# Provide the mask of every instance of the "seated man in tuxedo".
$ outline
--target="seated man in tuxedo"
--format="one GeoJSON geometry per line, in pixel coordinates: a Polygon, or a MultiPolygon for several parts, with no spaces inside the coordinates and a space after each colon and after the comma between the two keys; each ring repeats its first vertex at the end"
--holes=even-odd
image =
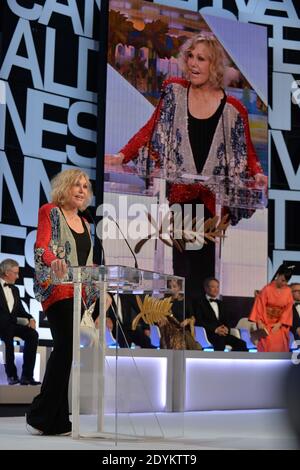
{"type": "Polygon", "coordinates": [[[247,351],[247,347],[244,341],[230,334],[230,329],[228,326],[222,303],[218,298],[219,294],[219,281],[215,278],[211,277],[204,280],[204,287],[205,295],[194,304],[194,315],[196,319],[196,325],[204,327],[207,333],[208,340],[211,342],[215,350],[219,351],[223,351],[226,345],[230,345],[233,351],[247,351]]]}
{"type": "Polygon", "coordinates": [[[36,354],[38,343],[38,334],[35,329],[36,323],[33,317],[26,313],[20,298],[19,290],[14,284],[19,276],[19,265],[14,259],[6,259],[0,263],[0,338],[4,341],[6,354],[5,365],[5,369],[10,386],[20,383],[22,385],[36,385],[41,384],[33,379],[33,374],[36,358],[36,354]],[[23,362],[22,375],[20,380],[19,380],[15,363],[13,337],[18,336],[24,340],[23,362]]]}
{"type": "Polygon", "coordinates": [[[290,284],[291,291],[294,299],[293,312],[293,322],[291,330],[293,333],[296,340],[300,340],[300,284],[298,283],[294,283],[290,284]]]}

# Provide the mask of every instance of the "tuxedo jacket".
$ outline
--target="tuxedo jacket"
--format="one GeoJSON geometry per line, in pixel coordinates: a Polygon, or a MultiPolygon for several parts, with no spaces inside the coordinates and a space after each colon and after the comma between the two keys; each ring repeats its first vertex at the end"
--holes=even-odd
{"type": "Polygon", "coordinates": [[[296,339],[299,338],[299,337],[296,332],[297,328],[299,328],[300,326],[300,317],[298,311],[297,312],[296,307],[294,304],[293,309],[293,322],[292,327],[291,329],[296,339]]]}
{"type": "Polygon", "coordinates": [[[26,318],[29,320],[33,318],[31,315],[26,312],[23,306],[20,296],[19,291],[17,287],[11,284],[11,287],[14,299],[14,304],[12,312],[10,312],[8,306],[6,298],[1,283],[0,286],[0,331],[4,330],[11,324],[17,324],[17,318],[20,317],[26,318]]]}
{"type": "Polygon", "coordinates": [[[204,327],[208,333],[214,333],[217,327],[224,325],[228,327],[227,321],[225,315],[223,306],[222,301],[218,300],[217,301],[219,309],[219,319],[217,318],[215,313],[210,303],[207,299],[205,295],[195,301],[193,308],[194,308],[194,315],[196,319],[196,325],[204,327]]]}
{"type": "MultiPolygon", "coordinates": [[[[116,328],[116,316],[119,320],[123,329],[132,330],[132,322],[139,312],[140,310],[137,303],[136,299],[136,295],[132,294],[121,294],[120,299],[122,314],[122,322],[121,317],[118,313],[118,309],[116,303],[116,298],[112,295],[112,303],[110,307],[106,312],[106,316],[112,320],[113,324],[113,336],[116,328]]],[[[99,308],[98,299],[92,315],[94,320],[98,317],[99,308]]],[[[141,319],[138,325],[139,328],[146,329],[151,328],[141,319]]],[[[141,300],[144,300],[144,295],[140,295],[141,300]]]]}

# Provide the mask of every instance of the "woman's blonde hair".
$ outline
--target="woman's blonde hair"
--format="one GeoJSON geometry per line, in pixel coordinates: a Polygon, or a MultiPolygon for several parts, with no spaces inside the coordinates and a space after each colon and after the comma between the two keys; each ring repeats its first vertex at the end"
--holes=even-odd
{"type": "Polygon", "coordinates": [[[187,78],[188,78],[187,62],[189,53],[195,49],[198,44],[204,44],[208,49],[210,64],[210,82],[213,86],[218,87],[223,87],[224,76],[225,62],[225,54],[223,48],[213,34],[208,32],[202,32],[187,40],[181,47],[179,56],[178,58],[180,67],[184,73],[187,78]]]}
{"type": "Polygon", "coordinates": [[[81,210],[85,210],[89,205],[93,196],[91,183],[87,174],[83,171],[79,169],[72,169],[68,170],[65,170],[57,174],[51,181],[51,185],[52,189],[51,194],[51,199],[53,203],[59,206],[63,206],[69,198],[69,193],[73,185],[82,177],[86,179],[88,190],[88,196],[81,210]]]}

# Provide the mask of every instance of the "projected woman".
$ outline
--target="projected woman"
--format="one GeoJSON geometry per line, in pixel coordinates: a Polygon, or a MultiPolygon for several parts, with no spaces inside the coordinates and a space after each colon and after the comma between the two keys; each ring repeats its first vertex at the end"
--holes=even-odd
{"type": "MultiPolygon", "coordinates": [[[[134,159],[140,164],[166,169],[170,177],[178,171],[206,176],[221,175],[233,178],[238,182],[242,178],[252,176],[259,185],[266,185],[266,179],[251,141],[247,112],[243,104],[233,97],[226,94],[223,88],[224,74],[224,50],[213,34],[204,32],[191,38],[182,45],[179,58],[181,66],[187,79],[171,78],[164,82],[160,99],[158,105],[150,119],[120,151],[117,155],[106,155],[106,164],[125,164],[134,159]]],[[[174,273],[187,278],[186,289],[193,295],[198,295],[203,279],[214,275],[214,244],[209,242],[202,249],[195,251],[184,250],[184,254],[174,249],[173,258],[174,273]]],[[[201,184],[185,184],[178,182],[170,185],[168,196],[170,204],[177,203],[205,204],[205,219],[215,213],[215,196],[213,190],[201,184]]],[[[228,209],[230,222],[233,226],[242,218],[249,218],[254,212],[246,209],[228,209]]]]}

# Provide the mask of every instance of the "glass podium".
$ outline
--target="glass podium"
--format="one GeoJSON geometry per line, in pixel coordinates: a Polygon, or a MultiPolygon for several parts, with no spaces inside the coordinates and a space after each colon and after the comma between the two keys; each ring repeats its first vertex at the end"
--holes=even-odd
{"type": "MultiPolygon", "coordinates": [[[[173,416],[177,424],[166,430],[165,424],[166,414],[172,413],[174,398],[177,392],[173,388],[174,374],[179,378],[184,376],[184,345],[185,329],[180,327],[177,304],[176,315],[172,313],[172,283],[179,283],[181,295],[184,291],[184,278],[122,266],[94,266],[92,267],[70,267],[62,280],[51,275],[53,284],[72,284],[74,289],[73,360],[70,398],[72,413],[72,436],[75,440],[81,437],[92,438],[107,438],[117,442],[121,439],[158,439],[167,438],[171,433],[172,437],[182,437],[184,428],[183,413],[177,412],[173,416]],[[99,308],[99,328],[97,332],[97,340],[90,345],[83,347],[81,334],[82,302],[83,296],[87,307],[98,297],[99,301],[94,308],[99,308]],[[140,323],[143,323],[147,342],[141,347],[133,343],[131,334],[135,333],[140,323]],[[114,306],[113,313],[115,346],[110,348],[108,336],[113,332],[107,328],[107,313],[113,302],[114,306]],[[173,370],[173,353],[182,356],[181,369],[173,370]],[[173,333],[177,335],[176,352],[170,349],[173,343],[167,341],[173,333]],[[132,316],[132,309],[126,310],[127,299],[135,302],[135,309],[132,316]],[[152,328],[156,331],[161,343],[153,344],[152,328]]],[[[179,306],[180,320],[184,318],[184,295],[179,306]]]]}
{"type": "MultiPolygon", "coordinates": [[[[159,208],[164,208],[162,212],[157,211],[156,225],[165,233],[165,238],[171,245],[177,244],[173,240],[182,238],[182,230],[176,230],[172,232],[171,224],[165,223],[169,209],[168,192],[172,185],[193,188],[205,188],[209,193],[215,207],[215,216],[204,224],[200,225],[199,239],[205,240],[206,235],[205,230],[208,225],[211,230],[215,228],[215,276],[221,280],[222,276],[222,246],[226,229],[228,225],[223,215],[228,214],[237,221],[242,217],[245,212],[250,213],[267,207],[267,198],[265,188],[257,185],[254,178],[231,177],[223,175],[201,175],[189,174],[182,171],[169,171],[165,168],[150,168],[147,172],[142,165],[125,165],[107,166],[105,172],[105,191],[123,194],[138,194],[142,197],[146,196],[155,197],[159,208]]],[[[155,270],[162,272],[167,271],[163,265],[164,251],[166,243],[155,243],[155,270]]],[[[188,223],[188,231],[191,235],[194,229],[191,225],[191,219],[188,223]]],[[[184,219],[182,213],[179,222],[184,219]]],[[[179,213],[183,209],[178,207],[179,213]]]]}

